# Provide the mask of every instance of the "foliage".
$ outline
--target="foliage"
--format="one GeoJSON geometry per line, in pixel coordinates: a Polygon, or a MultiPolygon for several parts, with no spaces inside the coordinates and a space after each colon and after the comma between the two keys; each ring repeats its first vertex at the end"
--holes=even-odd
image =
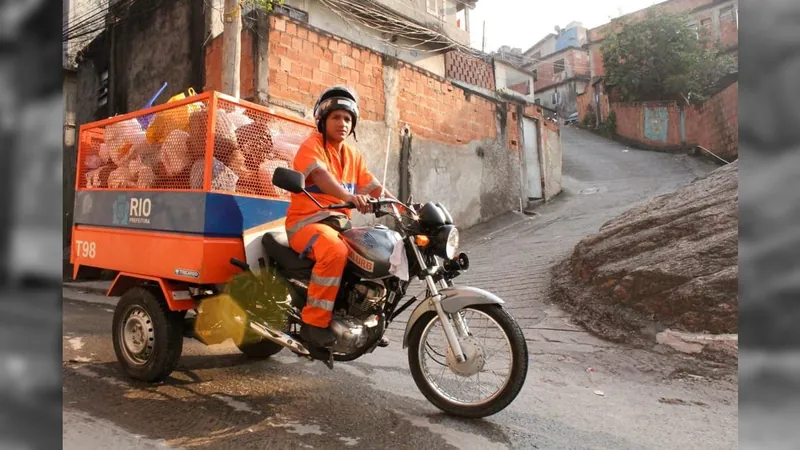
{"type": "Polygon", "coordinates": [[[603,124],[604,130],[606,134],[610,137],[614,136],[616,132],[616,115],[614,111],[610,111],[603,124]]]}
{"type": "Polygon", "coordinates": [[[596,116],[593,105],[589,104],[587,107],[586,113],[582,120],[583,125],[587,127],[594,127],[596,124],[596,116]]]}
{"type": "Polygon", "coordinates": [[[245,0],[245,2],[248,2],[266,11],[273,11],[274,6],[283,4],[285,0],[245,0]]]}
{"type": "Polygon", "coordinates": [[[605,69],[606,84],[617,88],[623,101],[684,100],[693,103],[702,103],[706,98],[704,93],[722,77],[737,70],[735,60],[732,56],[723,54],[721,45],[711,39],[706,29],[698,30],[689,24],[690,17],[682,14],[670,14],[653,8],[642,21],[622,23],[619,32],[608,36],[602,48],[603,61],[605,69]]]}

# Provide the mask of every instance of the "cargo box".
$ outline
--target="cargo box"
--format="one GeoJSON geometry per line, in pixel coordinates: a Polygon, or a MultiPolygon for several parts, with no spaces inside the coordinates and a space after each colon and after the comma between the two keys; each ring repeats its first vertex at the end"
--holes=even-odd
{"type": "Polygon", "coordinates": [[[231,257],[254,264],[260,252],[260,235],[267,230],[282,226],[290,194],[272,185],[271,178],[276,167],[289,167],[299,146],[315,130],[312,123],[272,112],[267,108],[215,92],[208,92],[154,107],[84,125],[80,127],[71,261],[76,275],[82,265],[190,284],[223,284],[240,270],[230,264],[231,257]]]}

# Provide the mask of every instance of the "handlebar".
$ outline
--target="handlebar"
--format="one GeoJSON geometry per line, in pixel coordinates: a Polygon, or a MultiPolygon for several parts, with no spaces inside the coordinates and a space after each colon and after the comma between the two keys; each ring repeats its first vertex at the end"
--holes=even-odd
{"type": "Polygon", "coordinates": [[[329,205],[326,209],[354,209],[355,205],[351,202],[346,202],[348,203],[345,203],[329,205]]]}
{"type": "MultiPolygon", "coordinates": [[[[397,204],[404,207],[406,206],[403,203],[396,200],[388,198],[382,199],[373,199],[369,201],[372,207],[373,212],[378,211],[379,207],[383,205],[392,204],[397,204]]],[[[333,204],[326,207],[325,209],[333,210],[334,209],[354,209],[357,207],[351,202],[346,202],[348,203],[333,204]]]]}

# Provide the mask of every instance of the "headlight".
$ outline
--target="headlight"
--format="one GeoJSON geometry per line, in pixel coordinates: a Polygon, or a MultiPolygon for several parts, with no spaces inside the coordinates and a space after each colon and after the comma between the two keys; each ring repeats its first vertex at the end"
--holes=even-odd
{"type": "Polygon", "coordinates": [[[453,259],[456,255],[459,245],[459,233],[457,228],[453,227],[448,235],[445,248],[446,258],[449,259],[453,259]]]}
{"type": "Polygon", "coordinates": [[[449,260],[454,258],[457,253],[459,245],[459,233],[457,228],[452,225],[446,225],[441,227],[436,235],[435,242],[435,253],[444,259],[449,260]]]}

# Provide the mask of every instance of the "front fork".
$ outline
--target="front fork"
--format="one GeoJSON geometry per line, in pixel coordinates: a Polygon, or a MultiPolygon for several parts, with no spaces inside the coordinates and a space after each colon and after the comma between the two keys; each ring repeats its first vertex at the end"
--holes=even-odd
{"type": "MultiPolygon", "coordinates": [[[[463,337],[468,336],[468,330],[460,313],[456,312],[449,316],[443,309],[441,304],[442,296],[439,291],[437,284],[430,273],[422,255],[414,241],[410,239],[410,244],[413,250],[422,270],[429,273],[424,277],[430,294],[428,302],[431,302],[439,318],[445,333],[448,344],[457,362],[461,363],[467,360],[460,345],[456,331],[463,337]],[[456,326],[454,328],[449,319],[452,319],[456,326]]],[[[442,287],[447,287],[446,281],[441,280],[442,287]]]]}

